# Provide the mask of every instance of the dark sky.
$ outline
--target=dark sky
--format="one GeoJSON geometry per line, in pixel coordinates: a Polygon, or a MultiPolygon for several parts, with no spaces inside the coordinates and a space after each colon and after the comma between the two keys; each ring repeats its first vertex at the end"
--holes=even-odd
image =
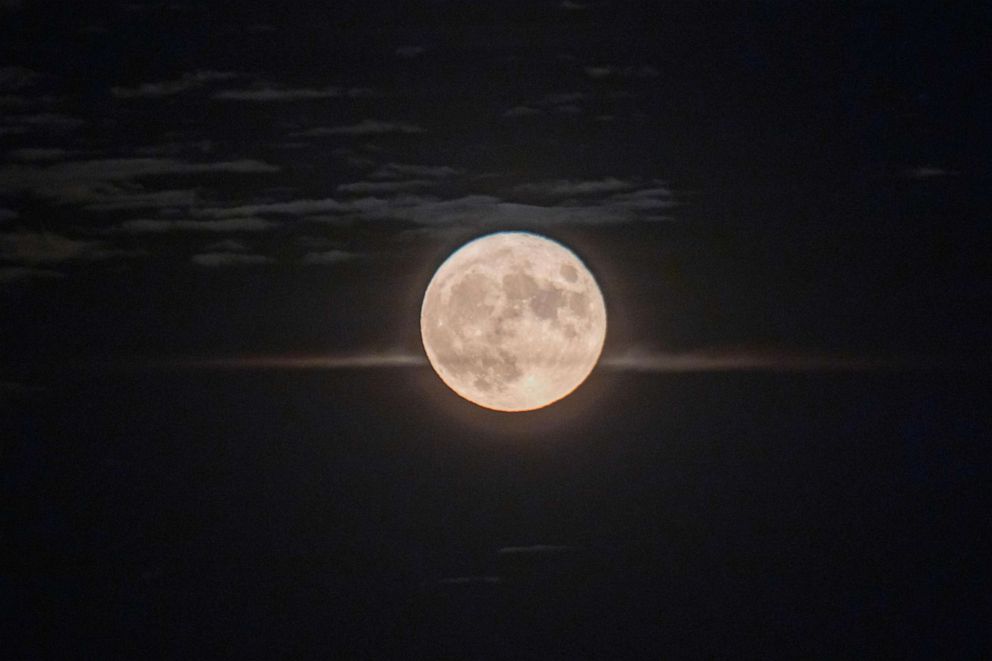
{"type": "Polygon", "coordinates": [[[452,659],[491,649],[524,659],[507,632],[555,632],[511,619],[494,633],[410,586],[486,592],[467,602],[505,612],[503,585],[524,601],[545,589],[485,573],[476,560],[503,547],[530,546],[551,565],[609,567],[582,590],[559,580],[546,608],[592,600],[619,613],[670,589],[682,605],[615,622],[628,640],[672,641],[674,655],[780,652],[790,637],[823,643],[836,653],[921,650],[963,658],[990,648],[971,627],[989,607],[986,593],[976,612],[953,604],[977,600],[969,555],[989,529],[975,502],[987,499],[988,379],[992,281],[992,90],[988,68],[992,12],[981,3],[703,2],[538,1],[418,2],[0,2],[0,412],[6,416],[2,493],[15,505],[3,524],[18,540],[4,551],[8,574],[28,601],[61,594],[20,649],[29,657],[101,630],[105,653],[145,655],[113,616],[137,589],[138,626],[166,658],[207,656],[204,640],[240,659],[294,638],[300,656],[437,652],[427,632],[458,630],[452,659]],[[573,248],[601,283],[610,318],[603,365],[614,367],[553,409],[508,420],[456,399],[421,363],[418,310],[430,274],[460,244],[491,231],[541,232],[573,248]],[[190,359],[238,360],[244,356],[356,358],[349,368],[278,377],[247,363],[238,374],[102,371],[105,366],[191,367],[190,359]],[[824,572],[801,580],[785,569],[773,587],[754,577],[781,547],[824,572]],[[750,589],[764,590],[765,615],[721,628],[728,614],[746,611],[750,589]],[[441,615],[406,632],[392,598],[441,615]],[[80,625],[64,624],[64,614],[93,597],[102,607],[80,625]],[[200,629],[180,617],[190,590],[202,599],[200,629]],[[698,495],[699,484],[754,496],[712,502],[698,495]],[[239,637],[239,623],[257,606],[256,647],[239,637]],[[830,593],[828,575],[853,566],[849,592],[830,593]],[[317,584],[340,596],[334,613],[320,611],[317,584]],[[854,621],[864,634],[849,649],[835,642],[854,621]],[[138,493],[133,517],[117,528],[118,506],[138,493]],[[317,619],[351,632],[339,641],[318,632],[317,619]],[[304,560],[271,568],[284,543],[304,560]],[[833,375],[773,375],[795,363],[833,375]],[[755,554],[720,561],[720,549],[752,545],[755,554]],[[229,597],[241,606],[230,622],[213,617],[229,597]],[[351,541],[330,551],[318,545],[344,528],[351,541]],[[334,450],[315,450],[320,428],[333,429],[334,450]],[[697,375],[668,376],[675,355],[697,375]],[[531,452],[518,444],[535,435],[551,443],[531,452]],[[94,474],[108,487],[95,495],[83,488],[94,474]],[[909,539],[948,540],[914,552],[909,539]],[[839,533],[859,511],[865,515],[847,537],[839,533]],[[389,524],[362,518],[363,512],[387,512],[389,524]],[[665,546],[677,530],[697,541],[665,546]],[[904,638],[929,621],[934,635],[904,638]],[[259,487],[260,475],[293,488],[259,487]],[[194,488],[179,476],[203,468],[194,488]],[[866,363],[899,368],[875,374],[866,363]],[[891,495],[872,500],[878,483],[891,495]]]}
{"type": "Polygon", "coordinates": [[[985,59],[990,18],[986,10],[816,3],[762,3],[658,9],[654,3],[324,3],[287,8],[269,3],[134,3],[92,8],[27,2],[5,4],[0,178],[3,339],[12,368],[93,353],[360,351],[383,345],[414,351],[417,292],[446,253],[473,236],[496,229],[532,229],[571,244],[602,279],[613,315],[608,351],[752,345],[967,354],[987,346],[990,104],[985,59]]]}

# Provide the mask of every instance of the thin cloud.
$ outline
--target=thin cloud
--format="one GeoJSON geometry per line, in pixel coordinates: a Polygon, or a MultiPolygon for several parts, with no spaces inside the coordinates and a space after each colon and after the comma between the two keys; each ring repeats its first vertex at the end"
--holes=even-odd
{"type": "Polygon", "coordinates": [[[0,259],[14,263],[31,265],[62,262],[70,260],[98,260],[123,255],[127,253],[106,248],[102,242],[75,239],[54,233],[23,230],[19,230],[0,234],[0,259]]]}
{"type": "Polygon", "coordinates": [[[427,50],[421,46],[404,46],[396,49],[395,54],[400,57],[409,59],[417,57],[423,54],[427,50]]]}
{"type": "Polygon", "coordinates": [[[440,179],[452,177],[461,174],[462,170],[447,166],[437,166],[406,164],[391,162],[384,165],[369,175],[371,179],[399,179],[409,177],[418,177],[440,179]]]}
{"type": "Polygon", "coordinates": [[[393,133],[406,134],[414,134],[425,133],[425,128],[406,122],[387,121],[367,119],[355,124],[330,127],[320,127],[290,134],[295,137],[315,137],[343,135],[348,136],[380,135],[393,133]]]}
{"type": "Polygon", "coordinates": [[[368,205],[355,213],[369,219],[392,219],[404,220],[427,226],[464,225],[470,226],[515,225],[543,225],[565,223],[592,223],[616,221],[621,219],[598,208],[592,207],[540,206],[508,202],[494,196],[482,195],[470,195],[448,200],[415,197],[399,198],[368,205]]]}
{"type": "Polygon", "coordinates": [[[193,190],[179,190],[147,191],[142,187],[136,185],[125,188],[109,186],[84,192],[78,201],[84,202],[87,194],[92,201],[84,205],[84,209],[92,211],[113,211],[158,208],[188,207],[199,202],[199,194],[193,190]]]}
{"type": "Polygon", "coordinates": [[[7,90],[19,90],[33,85],[40,79],[41,75],[36,71],[24,67],[16,66],[2,66],[0,69],[0,89],[7,90]]]}
{"type": "Polygon", "coordinates": [[[182,154],[194,153],[205,154],[212,152],[216,146],[212,140],[199,140],[197,141],[175,142],[170,142],[136,148],[133,153],[143,156],[174,156],[182,154]]]}
{"type": "Polygon", "coordinates": [[[617,208],[623,208],[631,211],[646,212],[667,209],[676,206],[672,190],[664,186],[656,185],[661,182],[655,182],[655,186],[630,192],[615,194],[604,203],[617,208]]]}
{"type": "Polygon", "coordinates": [[[583,195],[609,193],[629,190],[635,186],[634,182],[611,177],[602,179],[585,181],[557,180],[519,185],[514,188],[516,192],[537,194],[551,196],[567,197],[583,195]]]}
{"type": "Polygon", "coordinates": [[[85,122],[81,119],[59,113],[42,112],[33,114],[7,115],[2,118],[3,124],[0,128],[0,134],[13,135],[21,135],[40,130],[66,132],[83,126],[85,122]]]}
{"type": "Polygon", "coordinates": [[[307,253],[301,260],[303,264],[314,265],[322,265],[337,264],[356,259],[357,255],[346,251],[335,249],[326,251],[307,253]]]}
{"type": "Polygon", "coordinates": [[[158,98],[176,95],[205,86],[210,83],[234,79],[242,75],[234,72],[205,70],[185,74],[178,79],[152,83],[145,83],[133,88],[115,86],[110,89],[114,97],[121,98],[158,98]]]}
{"type": "Polygon", "coordinates": [[[403,220],[426,226],[504,226],[525,225],[540,226],[560,224],[603,224],[664,219],[652,214],[647,214],[623,202],[608,201],[583,204],[544,205],[517,203],[486,195],[469,195],[448,200],[411,196],[382,200],[373,199],[365,200],[362,206],[352,211],[351,215],[369,220],[380,219],[392,219],[403,220]]]}
{"type": "MultiPolygon", "coordinates": [[[[365,169],[373,167],[377,161],[369,156],[358,152],[348,147],[339,147],[332,150],[332,154],[353,168],[361,169],[365,169]]],[[[296,146],[308,146],[306,142],[294,143],[296,146]]]]}
{"type": "Polygon", "coordinates": [[[0,283],[9,283],[20,282],[37,279],[55,279],[65,277],[62,273],[54,270],[20,266],[9,266],[7,267],[0,267],[0,283]]]}
{"type": "Polygon", "coordinates": [[[269,86],[262,86],[253,88],[224,90],[214,93],[211,97],[218,100],[244,101],[253,102],[275,102],[339,98],[343,97],[355,98],[372,95],[373,91],[367,88],[355,88],[347,89],[336,86],[328,86],[320,88],[285,88],[269,86]]]}
{"type": "Polygon", "coordinates": [[[562,545],[556,545],[538,544],[536,545],[503,547],[497,551],[497,555],[514,555],[537,554],[560,554],[570,552],[573,547],[562,545]]]}
{"type": "Polygon", "coordinates": [[[293,240],[294,244],[301,247],[318,250],[328,249],[334,247],[338,244],[327,237],[308,235],[297,236],[293,240]]]}
{"type": "MultiPolygon", "coordinates": [[[[46,391],[45,387],[18,382],[10,381],[0,381],[0,402],[9,402],[13,400],[30,397],[46,391]]],[[[1,275],[0,282],[3,282],[1,275]]]]}
{"type": "Polygon", "coordinates": [[[958,176],[960,172],[933,166],[921,166],[906,170],[903,174],[905,178],[914,179],[924,179],[954,176],[958,176]]]}
{"type": "Polygon", "coordinates": [[[900,359],[825,353],[766,350],[733,349],[683,352],[671,352],[641,349],[634,349],[618,356],[606,357],[599,362],[603,368],[616,371],[658,373],[715,372],[753,371],[768,372],[868,371],[882,369],[900,369],[940,365],[941,361],[930,359],[900,359]]]}
{"type": "MultiPolygon", "coordinates": [[[[573,224],[599,224],[624,222],[668,220],[657,212],[674,205],[671,199],[655,197],[631,198],[623,195],[579,203],[544,205],[513,202],[489,195],[470,195],[449,199],[418,195],[399,195],[391,198],[361,197],[343,201],[331,198],[245,205],[236,207],[203,209],[196,212],[199,216],[215,218],[251,215],[284,215],[309,216],[312,220],[345,221],[360,221],[401,220],[425,226],[493,226],[573,224]]],[[[649,189],[654,196],[663,189],[649,189]]]]}
{"type": "Polygon", "coordinates": [[[585,99],[588,96],[582,92],[561,92],[548,94],[536,101],[536,105],[543,106],[556,106],[564,104],[571,104],[585,99]]]}
{"type": "Polygon", "coordinates": [[[579,114],[583,109],[577,104],[588,97],[584,92],[557,92],[547,94],[542,97],[531,102],[513,107],[503,113],[505,118],[515,118],[539,115],[549,112],[555,112],[565,114],[579,114]]]}
{"type": "MultiPolygon", "coordinates": [[[[964,364],[932,358],[885,359],[836,354],[804,353],[778,351],[764,352],[737,350],[678,353],[648,350],[636,350],[618,356],[604,357],[599,364],[600,369],[623,372],[665,373],[751,371],[778,372],[864,371],[884,369],[918,369],[960,367],[964,364]]],[[[399,351],[329,355],[274,355],[203,358],[173,358],[130,363],[124,367],[144,369],[287,370],[315,370],[414,367],[426,366],[427,362],[422,355],[399,351]]],[[[574,547],[546,544],[504,547],[498,550],[498,555],[520,555],[561,554],[571,552],[574,547]]],[[[236,258],[246,256],[239,254],[226,254],[208,261],[224,262],[216,265],[237,264],[236,258]]],[[[270,257],[263,262],[239,262],[244,263],[270,263],[270,257]]]]}
{"type": "Polygon", "coordinates": [[[35,127],[39,127],[47,129],[64,130],[76,128],[86,123],[83,120],[78,118],[58,113],[37,113],[6,118],[9,121],[18,122],[26,126],[35,127]]]}
{"type": "Polygon", "coordinates": [[[620,66],[598,65],[584,67],[585,74],[594,79],[602,79],[614,77],[619,78],[654,78],[661,74],[656,67],[650,65],[630,66],[620,66]]]}
{"type": "Polygon", "coordinates": [[[208,245],[204,248],[208,252],[247,252],[251,249],[247,244],[241,241],[233,239],[224,239],[208,245]]]}
{"type": "Polygon", "coordinates": [[[250,217],[233,217],[219,220],[155,219],[138,219],[125,222],[118,226],[118,231],[125,233],[155,233],[178,232],[256,232],[268,230],[274,228],[276,224],[260,218],[250,217]]]}
{"type": "Polygon", "coordinates": [[[132,181],[146,177],[208,173],[250,174],[276,172],[280,168],[263,162],[248,159],[216,162],[195,162],[166,158],[126,158],[87,160],[58,163],[47,166],[16,164],[0,167],[0,194],[14,194],[27,193],[65,203],[77,203],[93,205],[98,209],[128,208],[120,205],[144,204],[157,207],[156,200],[166,203],[169,196],[188,196],[189,192],[166,191],[159,193],[149,193],[132,181]]]}
{"type": "Polygon", "coordinates": [[[509,109],[503,113],[503,116],[507,118],[516,118],[532,116],[543,114],[543,111],[526,105],[519,105],[509,109]]]}
{"type": "MultiPolygon", "coordinates": [[[[108,180],[121,180],[144,176],[226,172],[237,173],[269,173],[278,171],[278,167],[256,160],[246,159],[216,162],[194,162],[162,158],[126,158],[122,159],[103,159],[71,162],[51,167],[44,171],[45,176],[60,175],[64,177],[85,178],[108,180]]],[[[0,170],[0,180],[2,180],[5,170],[0,170]]]]}
{"type": "Polygon", "coordinates": [[[4,109],[23,110],[33,105],[31,100],[24,96],[7,94],[0,95],[0,109],[4,109]]]}
{"type": "Polygon", "coordinates": [[[500,576],[493,576],[483,575],[481,576],[469,576],[447,577],[439,579],[437,583],[441,585],[484,585],[497,584],[501,582],[500,576]]]}
{"type": "Polygon", "coordinates": [[[596,79],[603,78],[613,75],[614,71],[613,67],[603,66],[587,66],[584,70],[588,76],[596,79]]]}
{"type": "Polygon", "coordinates": [[[369,194],[399,192],[420,189],[434,185],[437,182],[420,179],[418,180],[394,181],[363,181],[340,185],[336,187],[337,192],[350,193],[358,193],[369,194]]]}
{"type": "Polygon", "coordinates": [[[263,255],[225,252],[210,252],[191,256],[191,261],[198,266],[217,268],[230,266],[253,265],[259,265],[272,263],[276,260],[263,255]]]}
{"type": "Polygon", "coordinates": [[[238,356],[206,358],[171,358],[116,365],[116,367],[134,368],[148,370],[175,369],[198,370],[312,370],[367,369],[426,366],[427,362],[423,356],[400,352],[369,352],[343,354],[238,356]]]}
{"type": "Polygon", "coordinates": [[[287,215],[302,216],[322,213],[347,211],[352,207],[335,199],[326,198],[324,199],[305,199],[282,202],[251,204],[234,207],[217,207],[201,209],[195,213],[200,216],[216,218],[225,218],[235,216],[258,215],[287,215]]]}
{"type": "Polygon", "coordinates": [[[12,160],[32,162],[57,161],[67,157],[72,154],[65,149],[57,148],[25,148],[12,151],[8,153],[8,159],[12,160]]]}

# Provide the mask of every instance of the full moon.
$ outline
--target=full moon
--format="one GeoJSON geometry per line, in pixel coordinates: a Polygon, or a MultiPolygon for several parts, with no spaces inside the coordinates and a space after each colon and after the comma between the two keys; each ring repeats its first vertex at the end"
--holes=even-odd
{"type": "Polygon", "coordinates": [[[606,312],[603,297],[593,275],[574,253],[555,241],[527,232],[502,232],[475,239],[454,252],[437,270],[426,289],[421,311],[421,332],[425,351],[432,366],[443,382],[460,396],[480,406],[498,411],[517,412],[541,408],[568,396],[587,378],[600,357],[606,333],[606,312]]]}

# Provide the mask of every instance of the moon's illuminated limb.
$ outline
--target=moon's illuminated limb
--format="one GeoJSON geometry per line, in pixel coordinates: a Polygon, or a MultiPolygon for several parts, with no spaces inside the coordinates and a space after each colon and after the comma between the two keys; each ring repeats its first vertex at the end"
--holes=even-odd
{"type": "Polygon", "coordinates": [[[481,406],[500,411],[524,411],[544,407],[568,395],[585,380],[598,361],[606,334],[606,312],[602,295],[591,273],[576,255],[555,241],[527,232],[504,232],[480,237],[457,250],[438,269],[427,288],[421,311],[422,340],[430,363],[442,380],[459,395],[481,406]]]}

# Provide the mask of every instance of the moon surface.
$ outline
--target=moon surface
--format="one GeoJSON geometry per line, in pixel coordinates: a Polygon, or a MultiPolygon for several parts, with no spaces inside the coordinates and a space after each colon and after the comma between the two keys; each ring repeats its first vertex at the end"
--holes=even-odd
{"type": "Polygon", "coordinates": [[[592,274],[574,253],[555,241],[528,232],[500,232],[473,240],[453,253],[437,270],[427,288],[421,309],[421,328],[423,344],[430,363],[443,382],[462,397],[484,408],[511,412],[533,410],[558,401],[576,389],[596,366],[605,338],[607,321],[604,299],[592,274]]]}

